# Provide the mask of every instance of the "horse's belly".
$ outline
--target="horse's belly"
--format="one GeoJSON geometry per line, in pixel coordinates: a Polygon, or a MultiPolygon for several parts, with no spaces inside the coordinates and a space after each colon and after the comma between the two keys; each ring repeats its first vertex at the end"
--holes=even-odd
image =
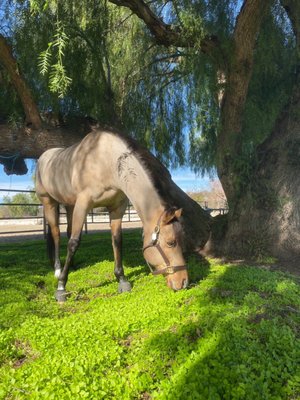
{"type": "Polygon", "coordinates": [[[53,185],[52,182],[48,182],[47,189],[48,194],[59,203],[61,204],[68,205],[74,205],[76,202],[76,194],[69,185],[63,184],[60,182],[59,184],[53,185]]]}
{"type": "Polygon", "coordinates": [[[106,190],[100,194],[96,195],[94,195],[92,199],[93,207],[107,207],[112,208],[116,207],[127,199],[124,193],[118,190],[111,189],[107,189],[109,190],[106,190]]]}

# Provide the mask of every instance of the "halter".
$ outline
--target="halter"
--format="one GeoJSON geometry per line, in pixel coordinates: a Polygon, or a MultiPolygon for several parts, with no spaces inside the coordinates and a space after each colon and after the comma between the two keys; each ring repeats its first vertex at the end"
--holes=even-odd
{"type": "Polygon", "coordinates": [[[164,261],[162,265],[166,266],[163,268],[155,271],[147,260],[146,261],[152,274],[155,275],[164,274],[169,275],[181,270],[187,270],[187,266],[185,265],[175,266],[171,266],[169,260],[167,256],[161,247],[159,243],[160,226],[162,217],[164,215],[165,211],[164,211],[159,218],[153,232],[152,231],[151,238],[151,242],[143,248],[143,252],[144,254],[145,250],[151,247],[155,247],[159,252],[164,261]]]}

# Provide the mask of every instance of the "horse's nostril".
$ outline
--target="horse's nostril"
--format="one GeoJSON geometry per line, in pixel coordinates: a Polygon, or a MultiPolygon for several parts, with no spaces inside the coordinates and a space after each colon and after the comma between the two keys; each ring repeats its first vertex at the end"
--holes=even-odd
{"type": "Polygon", "coordinates": [[[177,291],[181,289],[177,287],[175,282],[172,280],[171,282],[171,286],[172,290],[177,291]]]}
{"type": "Polygon", "coordinates": [[[184,279],[183,281],[183,285],[182,288],[185,289],[188,287],[188,279],[184,279]]]}

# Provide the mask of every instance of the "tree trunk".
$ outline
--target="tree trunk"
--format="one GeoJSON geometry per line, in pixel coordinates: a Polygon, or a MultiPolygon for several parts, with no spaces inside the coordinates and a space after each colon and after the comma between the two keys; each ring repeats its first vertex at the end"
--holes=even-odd
{"type": "Polygon", "coordinates": [[[227,197],[228,203],[232,204],[236,195],[236,188],[232,180],[232,175],[235,173],[234,168],[234,160],[240,153],[243,141],[242,125],[243,121],[242,117],[248,93],[249,83],[252,77],[254,57],[254,51],[258,34],[264,17],[270,5],[270,0],[266,1],[256,0],[245,0],[237,19],[233,37],[233,51],[232,56],[225,74],[226,88],[224,96],[222,100],[221,115],[221,128],[218,133],[217,144],[217,166],[218,174],[227,197]]]}
{"type": "Polygon", "coordinates": [[[277,122],[272,134],[257,150],[258,163],[247,186],[241,190],[230,211],[225,231],[220,233],[220,229],[214,229],[213,239],[210,245],[210,251],[219,254],[224,254],[234,257],[246,257],[258,259],[267,256],[273,256],[284,261],[295,261],[300,259],[300,176],[299,172],[300,166],[300,91],[293,96],[293,100],[277,122]]]}
{"type": "MultiPolygon", "coordinates": [[[[218,172],[228,200],[230,210],[228,216],[223,219],[223,224],[218,224],[220,217],[213,225],[212,239],[207,249],[215,253],[238,257],[260,258],[271,255],[284,260],[299,260],[300,254],[300,177],[299,173],[300,161],[300,117],[299,113],[300,97],[299,70],[295,77],[295,85],[289,105],[283,111],[267,140],[257,148],[256,163],[245,180],[235,165],[235,160],[240,156],[240,145],[242,141],[242,117],[243,103],[246,98],[247,90],[242,91],[241,83],[248,83],[251,76],[251,68],[242,69],[251,65],[253,61],[253,51],[254,41],[248,43],[248,52],[241,52],[239,57],[239,51],[243,45],[236,45],[236,67],[229,70],[227,92],[223,103],[222,114],[222,130],[219,140],[219,156],[218,172]]],[[[300,5],[296,0],[281,0],[282,4],[285,8],[292,24],[296,40],[296,44],[299,53],[300,5]]],[[[235,31],[235,35],[245,13],[242,9],[235,31]]],[[[248,11],[252,13],[251,6],[255,4],[248,1],[248,11]]],[[[257,21],[252,20],[254,28],[257,21]]],[[[242,33],[234,37],[240,38],[242,33]]]]}

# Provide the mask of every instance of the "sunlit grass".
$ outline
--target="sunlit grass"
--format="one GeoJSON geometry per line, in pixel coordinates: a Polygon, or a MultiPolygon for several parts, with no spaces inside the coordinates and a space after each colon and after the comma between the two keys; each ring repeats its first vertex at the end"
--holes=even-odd
{"type": "Polygon", "coordinates": [[[215,260],[200,262],[195,256],[189,259],[190,275],[192,283],[190,289],[175,293],[168,289],[163,278],[150,275],[142,258],[141,245],[141,234],[139,230],[124,233],[124,258],[125,272],[133,286],[132,293],[117,294],[117,284],[114,277],[110,234],[84,236],[76,260],[77,269],[72,271],[67,286],[71,296],[65,304],[59,305],[54,301],[55,280],[45,255],[45,244],[40,241],[1,245],[0,273],[1,277],[0,352],[0,399],[7,399],[250,399],[300,399],[300,287],[293,277],[257,267],[229,265],[221,265],[215,260]]]}

